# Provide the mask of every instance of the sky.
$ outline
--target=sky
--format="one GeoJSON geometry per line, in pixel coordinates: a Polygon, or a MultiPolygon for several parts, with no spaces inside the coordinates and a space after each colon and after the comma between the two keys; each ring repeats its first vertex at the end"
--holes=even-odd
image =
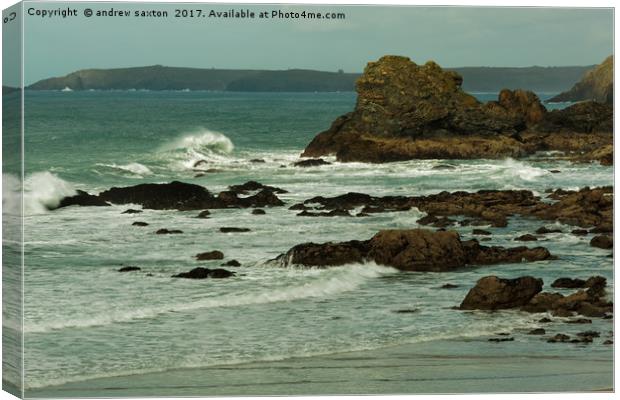
{"type": "Polygon", "coordinates": [[[26,85],[51,76],[62,76],[79,69],[124,67],[154,65],[208,68],[254,69],[277,69],[300,68],[332,71],[361,72],[367,63],[387,54],[406,55],[419,64],[432,59],[445,67],[474,66],[556,66],[597,64],[613,52],[613,11],[609,9],[418,7],[410,6],[263,6],[186,4],[131,5],[120,3],[33,3],[24,4],[24,9],[51,10],[68,6],[78,10],[78,16],[65,18],[44,18],[34,15],[24,15],[24,41],[25,55],[24,78],[26,85]],[[201,8],[203,12],[248,9],[257,12],[281,9],[285,11],[342,12],[347,15],[345,20],[313,20],[174,18],[174,8],[201,8]],[[169,10],[169,18],[84,17],[84,9],[109,10],[113,7],[117,10],[169,10]]]}

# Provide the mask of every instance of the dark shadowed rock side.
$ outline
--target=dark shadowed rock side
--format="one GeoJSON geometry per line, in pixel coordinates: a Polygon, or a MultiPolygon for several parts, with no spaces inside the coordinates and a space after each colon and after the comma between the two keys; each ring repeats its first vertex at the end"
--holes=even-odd
{"type": "Polygon", "coordinates": [[[502,263],[516,263],[524,261],[530,262],[551,259],[551,254],[544,247],[528,248],[523,246],[511,248],[481,246],[476,240],[462,241],[456,231],[444,231],[436,232],[420,229],[410,230],[385,230],[379,232],[369,240],[319,244],[307,243],[298,245],[276,258],[276,261],[283,265],[296,265],[314,267],[325,267],[372,261],[378,264],[392,267],[404,271],[431,271],[435,272],[450,271],[470,265],[486,265],[502,263]]]}
{"type": "Polygon", "coordinates": [[[578,191],[572,191],[559,189],[547,194],[544,199],[527,190],[481,190],[473,193],[461,191],[440,193],[426,196],[393,196],[377,197],[361,193],[349,193],[331,198],[318,196],[294,205],[289,209],[302,211],[300,215],[327,216],[333,211],[345,213],[362,206],[360,213],[366,214],[409,210],[414,207],[429,215],[417,221],[421,224],[430,224],[436,226],[445,227],[458,223],[445,217],[450,216],[461,216],[466,218],[458,222],[462,225],[491,225],[497,227],[507,227],[509,217],[517,215],[533,217],[543,220],[556,221],[581,227],[594,227],[593,233],[609,233],[613,231],[613,187],[593,188],[584,188],[578,191]]]}
{"type": "Polygon", "coordinates": [[[612,142],[613,108],[606,104],[578,104],[559,111],[548,112],[534,93],[521,90],[501,90],[497,101],[482,103],[461,89],[462,77],[453,71],[446,71],[431,60],[424,65],[417,65],[408,58],[397,56],[384,56],[376,62],[369,63],[356,85],[358,96],[354,111],[337,118],[328,130],[317,135],[306,148],[301,157],[318,157],[334,154],[339,161],[357,161],[378,163],[416,159],[458,159],[520,157],[542,150],[588,153],[612,142]]]}
{"type": "Polygon", "coordinates": [[[549,312],[554,316],[567,317],[577,314],[589,317],[604,317],[613,312],[613,303],[606,300],[606,278],[595,276],[585,280],[562,278],[555,281],[552,287],[565,287],[570,288],[579,287],[588,288],[566,296],[560,293],[542,292],[543,280],[528,276],[512,279],[504,279],[493,276],[488,276],[480,279],[468,293],[459,308],[463,310],[492,310],[518,308],[523,311],[532,313],[549,312]]]}
{"type": "MultiPolygon", "coordinates": [[[[287,193],[283,190],[251,181],[242,185],[232,186],[226,191],[222,191],[216,196],[202,186],[176,181],[170,183],[158,184],[151,183],[119,188],[115,187],[102,192],[97,196],[80,191],[74,196],[67,197],[61,200],[58,208],[72,205],[93,206],[107,206],[111,204],[140,204],[145,209],[152,209],[197,210],[231,208],[271,207],[285,205],[274,193],[287,193]],[[243,197],[239,195],[247,195],[250,191],[256,193],[243,197]]],[[[202,218],[208,216],[208,212],[205,214],[201,213],[202,218]]]]}
{"type": "Polygon", "coordinates": [[[613,55],[608,57],[600,64],[585,73],[581,80],[574,85],[570,90],[563,92],[548,100],[548,102],[557,102],[593,100],[598,102],[612,104],[613,102],[613,81],[614,65],[613,55]]]}

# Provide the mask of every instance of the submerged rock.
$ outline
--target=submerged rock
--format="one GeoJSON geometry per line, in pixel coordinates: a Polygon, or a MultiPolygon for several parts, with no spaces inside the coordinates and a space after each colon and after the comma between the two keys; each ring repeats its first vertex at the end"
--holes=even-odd
{"type": "Polygon", "coordinates": [[[533,235],[529,234],[525,234],[523,235],[518,237],[513,240],[517,241],[535,241],[539,240],[533,235]]]}
{"type": "Polygon", "coordinates": [[[141,210],[132,209],[128,209],[124,211],[123,210],[122,214],[136,214],[144,212],[141,210]]]}
{"type": "Polygon", "coordinates": [[[330,165],[331,163],[326,161],[321,158],[317,158],[319,159],[308,159],[300,161],[295,162],[292,166],[299,167],[312,167],[326,165],[330,165]]]}
{"type": "Polygon", "coordinates": [[[211,214],[212,213],[208,210],[205,210],[201,212],[197,215],[197,218],[208,219],[211,214]]]}
{"type": "Polygon", "coordinates": [[[218,230],[223,233],[239,233],[248,232],[252,230],[248,228],[228,227],[222,227],[218,230]]]}
{"type": "Polygon", "coordinates": [[[216,250],[213,251],[205,252],[197,254],[195,258],[200,261],[209,260],[220,260],[224,258],[224,254],[220,251],[216,250]]]}
{"type": "Polygon", "coordinates": [[[214,279],[226,278],[234,276],[235,272],[230,271],[223,269],[218,268],[216,269],[210,269],[201,267],[197,267],[187,272],[180,273],[171,277],[175,278],[198,279],[216,278],[214,279]]]}
{"type": "Polygon", "coordinates": [[[180,230],[169,230],[165,228],[163,228],[158,230],[154,233],[157,234],[161,235],[164,234],[181,234],[184,232],[180,230]]]}
{"type": "Polygon", "coordinates": [[[139,227],[149,226],[149,224],[145,222],[140,221],[136,221],[132,223],[132,226],[141,226],[139,227]]]}
{"type": "Polygon", "coordinates": [[[222,266],[236,267],[240,267],[241,265],[241,263],[236,260],[232,259],[234,260],[230,260],[222,264],[222,266]]]}
{"type": "Polygon", "coordinates": [[[136,266],[123,266],[122,268],[118,269],[118,272],[128,272],[141,271],[141,268],[136,266]]]}

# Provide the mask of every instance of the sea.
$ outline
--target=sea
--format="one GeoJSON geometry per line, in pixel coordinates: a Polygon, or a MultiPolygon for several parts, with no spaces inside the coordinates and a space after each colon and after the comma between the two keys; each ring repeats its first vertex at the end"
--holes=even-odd
{"type": "MultiPolygon", "coordinates": [[[[375,214],[365,218],[302,218],[287,207],[312,197],[358,192],[374,195],[424,195],[446,191],[492,189],[527,189],[544,198],[546,189],[572,189],[613,185],[613,167],[557,160],[552,153],[541,153],[525,159],[419,160],[381,164],[340,163],[327,156],[330,165],[302,168],[292,166],[313,137],[355,106],[356,93],[248,93],[243,92],[133,91],[26,91],[24,103],[24,268],[5,262],[4,285],[18,285],[23,275],[23,320],[19,317],[20,302],[4,302],[4,342],[15,345],[4,355],[4,383],[19,385],[22,378],[26,392],[101,378],[138,376],[150,373],[223,366],[294,359],[300,364],[315,357],[358,351],[375,352],[407,344],[469,339],[467,349],[454,345],[445,350],[455,357],[462,351],[485,353],[498,333],[511,335],[529,355],[580,359],[593,356],[607,360],[611,371],[612,346],[602,344],[613,328],[610,320],[595,319],[587,328],[602,332],[601,338],[588,345],[547,343],[546,337],[525,334],[546,314],[530,314],[514,310],[492,312],[454,310],[480,277],[492,275],[508,278],[530,275],[544,279],[546,291],[557,277],[606,276],[609,294],[613,294],[613,262],[609,251],[588,246],[592,235],[579,237],[569,232],[576,227],[515,216],[505,228],[483,227],[493,233],[486,245],[517,246],[513,238],[545,226],[563,231],[542,236],[528,246],[546,246],[557,260],[488,266],[441,273],[404,273],[371,262],[324,269],[279,266],[271,260],[299,243],[370,239],[378,230],[418,228],[417,220],[426,215],[418,210],[375,214]],[[279,196],[287,205],[265,209],[266,215],[252,215],[252,209],[211,210],[210,219],[196,218],[198,211],[146,210],[137,214],[122,214],[129,208],[140,209],[140,205],[114,205],[110,207],[70,207],[48,211],[79,189],[95,194],[108,188],[177,180],[200,185],[215,193],[250,179],[289,191],[279,196]],[[198,266],[214,268],[231,259],[241,262],[230,279],[184,280],[170,277],[198,266]],[[216,249],[224,253],[224,260],[196,262],[195,254],[216,249]],[[23,328],[23,366],[10,352],[17,352],[23,328]],[[250,228],[246,233],[220,233],[219,227],[250,228]],[[183,230],[181,235],[155,235],[159,228],[183,230]],[[139,266],[141,272],[117,273],[122,266],[139,266]],[[131,225],[136,220],[149,223],[145,228],[131,225]],[[441,289],[447,282],[459,286],[453,289],[441,289]],[[433,168],[448,163],[453,169],[433,168]]],[[[3,172],[3,220],[9,220],[20,211],[20,181],[8,166],[3,172]]],[[[572,335],[584,327],[555,320],[545,328],[572,335]]],[[[5,254],[20,243],[5,230],[5,254]]],[[[471,227],[456,227],[463,239],[473,238],[471,227]]],[[[497,93],[476,93],[481,101],[496,99],[497,93]]],[[[5,103],[19,102],[19,93],[3,97],[5,103]]],[[[18,143],[19,137],[5,137],[6,143],[18,143]]],[[[565,103],[548,105],[552,109],[569,105],[565,103]]],[[[539,93],[543,100],[554,94],[539,93]]]]}

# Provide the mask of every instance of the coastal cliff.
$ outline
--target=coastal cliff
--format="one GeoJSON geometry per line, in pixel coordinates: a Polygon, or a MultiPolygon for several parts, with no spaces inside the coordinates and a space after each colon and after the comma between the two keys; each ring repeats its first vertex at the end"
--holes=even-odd
{"type": "Polygon", "coordinates": [[[574,85],[571,89],[559,94],[547,101],[552,102],[581,101],[588,100],[592,100],[603,103],[613,104],[613,73],[614,69],[613,60],[613,56],[609,56],[600,64],[586,73],[581,80],[574,85]]]}
{"type": "Polygon", "coordinates": [[[334,154],[339,161],[387,162],[414,159],[458,159],[520,157],[542,150],[557,150],[569,152],[590,152],[612,143],[613,110],[610,105],[588,102],[575,105],[562,110],[548,112],[534,92],[502,89],[496,101],[482,103],[462,89],[463,78],[455,72],[445,70],[432,61],[418,65],[405,56],[384,56],[376,62],[370,62],[356,84],[358,96],[354,111],[337,118],[329,129],[317,135],[305,149],[302,157],[315,157],[334,154]]]}

